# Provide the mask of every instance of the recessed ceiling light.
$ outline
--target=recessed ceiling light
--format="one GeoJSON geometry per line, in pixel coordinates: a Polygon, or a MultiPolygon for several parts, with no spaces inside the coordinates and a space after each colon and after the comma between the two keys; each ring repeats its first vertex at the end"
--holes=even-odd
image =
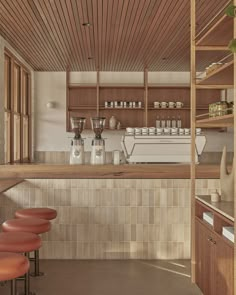
{"type": "Polygon", "coordinates": [[[92,25],[88,22],[86,22],[82,24],[83,26],[88,27],[92,25]]]}
{"type": "Polygon", "coordinates": [[[162,60],[167,60],[167,57],[163,57],[162,60]]]}
{"type": "Polygon", "coordinates": [[[92,56],[88,57],[89,60],[93,59],[95,57],[90,57],[92,56]]]}

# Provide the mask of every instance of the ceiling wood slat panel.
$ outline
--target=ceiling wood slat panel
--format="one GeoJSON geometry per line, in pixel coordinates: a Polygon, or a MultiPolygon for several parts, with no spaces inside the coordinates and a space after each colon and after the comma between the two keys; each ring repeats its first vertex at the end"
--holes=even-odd
{"type": "MultiPolygon", "coordinates": [[[[36,71],[65,71],[68,66],[71,71],[94,71],[98,69],[102,71],[142,71],[146,68],[150,71],[189,71],[190,65],[190,0],[71,0],[0,0],[0,33],[21,55],[36,71]],[[91,26],[82,26],[88,22],[91,26]]],[[[229,2],[228,0],[197,0],[197,32],[201,31],[215,14],[229,2]]],[[[210,63],[221,58],[224,53],[220,52],[214,52],[213,58],[207,52],[203,52],[199,55],[198,70],[202,70],[210,63]]]]}

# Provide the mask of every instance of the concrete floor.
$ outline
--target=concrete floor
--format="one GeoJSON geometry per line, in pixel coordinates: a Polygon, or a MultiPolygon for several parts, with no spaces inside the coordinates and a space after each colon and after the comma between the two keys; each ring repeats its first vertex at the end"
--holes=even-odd
{"type": "MultiPolygon", "coordinates": [[[[31,278],[31,290],[38,295],[130,295],[191,295],[200,295],[202,294],[196,286],[190,283],[190,265],[189,261],[183,260],[164,261],[128,260],[122,260],[118,261],[110,260],[103,261],[97,260],[42,260],[40,266],[41,270],[45,272],[45,276],[35,278],[31,278]]],[[[9,283],[3,287],[0,287],[0,295],[6,295],[10,294],[10,286],[9,283]]],[[[22,286],[22,282],[19,282],[19,290],[22,286]]]]}

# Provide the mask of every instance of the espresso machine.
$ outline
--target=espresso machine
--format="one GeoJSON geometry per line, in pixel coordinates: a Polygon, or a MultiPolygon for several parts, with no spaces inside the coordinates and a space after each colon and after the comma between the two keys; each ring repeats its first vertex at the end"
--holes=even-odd
{"type": "Polygon", "coordinates": [[[91,164],[94,165],[105,164],[105,141],[101,136],[102,133],[105,125],[105,118],[103,117],[93,117],[95,118],[91,118],[91,122],[92,128],[95,134],[95,138],[92,141],[91,160],[91,164]]]}
{"type": "Polygon", "coordinates": [[[72,130],[75,134],[73,139],[71,141],[70,161],[70,164],[84,164],[85,155],[84,154],[84,141],[81,137],[81,134],[84,128],[86,119],[83,117],[71,117],[71,124],[72,130]]]}

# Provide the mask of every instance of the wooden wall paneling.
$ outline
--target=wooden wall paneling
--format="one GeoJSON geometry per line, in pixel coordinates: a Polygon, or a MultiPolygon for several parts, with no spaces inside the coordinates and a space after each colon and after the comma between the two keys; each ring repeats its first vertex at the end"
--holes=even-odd
{"type": "Polygon", "coordinates": [[[70,127],[70,123],[69,108],[69,67],[67,67],[66,72],[66,131],[69,131],[70,127]]]}
{"type": "Polygon", "coordinates": [[[70,88],[69,86],[69,96],[68,105],[69,109],[77,107],[78,108],[95,108],[93,109],[97,110],[97,88],[94,86],[89,87],[91,86],[82,87],[84,86],[80,86],[78,87],[74,87],[70,88]]]}
{"type": "Polygon", "coordinates": [[[191,96],[191,114],[190,118],[191,124],[191,173],[190,171],[191,179],[191,279],[194,284],[196,280],[196,259],[195,236],[195,182],[196,174],[195,165],[196,167],[195,160],[195,141],[196,137],[195,133],[196,121],[195,123],[196,113],[196,63],[195,46],[196,24],[196,1],[192,0],[190,6],[191,31],[190,36],[190,40],[191,72],[190,76],[191,84],[190,92],[191,96]]]}

